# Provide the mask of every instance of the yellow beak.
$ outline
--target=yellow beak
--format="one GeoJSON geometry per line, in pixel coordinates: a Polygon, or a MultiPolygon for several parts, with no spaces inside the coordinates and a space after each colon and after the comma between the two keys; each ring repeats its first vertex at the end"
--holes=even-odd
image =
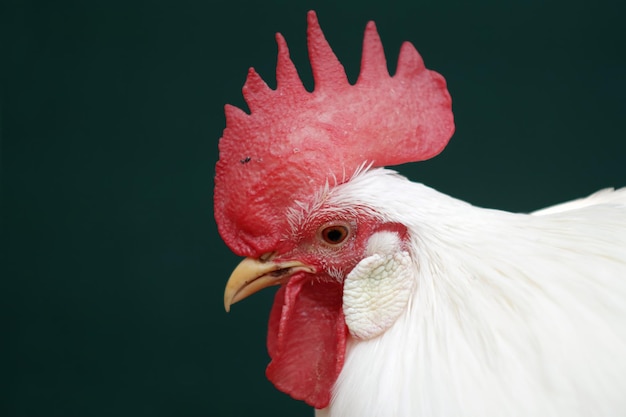
{"type": "Polygon", "coordinates": [[[243,260],[233,271],[226,285],[224,296],[224,302],[225,310],[229,313],[231,305],[269,286],[282,284],[294,273],[302,271],[312,273],[316,272],[314,268],[298,261],[290,261],[278,263],[248,257],[243,260]]]}

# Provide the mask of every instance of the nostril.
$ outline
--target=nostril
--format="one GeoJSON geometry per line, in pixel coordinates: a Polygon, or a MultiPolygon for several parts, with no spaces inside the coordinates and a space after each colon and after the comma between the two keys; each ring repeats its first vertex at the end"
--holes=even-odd
{"type": "Polygon", "coordinates": [[[257,259],[261,262],[266,262],[272,259],[275,253],[276,252],[268,252],[263,254],[257,259]]]}

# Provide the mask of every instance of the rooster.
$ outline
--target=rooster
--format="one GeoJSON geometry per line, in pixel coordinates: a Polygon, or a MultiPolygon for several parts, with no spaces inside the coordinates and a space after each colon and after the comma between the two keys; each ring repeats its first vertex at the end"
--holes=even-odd
{"type": "Polygon", "coordinates": [[[626,189],[600,191],[588,197],[527,214],[479,208],[412,181],[385,167],[432,158],[444,149],[454,131],[451,101],[443,76],[426,69],[420,56],[410,43],[402,44],[395,75],[389,75],[381,42],[373,21],[366,25],[360,75],[353,85],[325,39],[314,12],[309,12],[307,39],[315,86],[313,93],[304,89],[283,37],[278,33],[277,88],[272,90],[252,68],[242,90],[250,112],[226,105],[226,127],[219,144],[214,200],[216,220],[221,237],[236,254],[244,257],[227,282],[224,297],[225,308],[268,286],[279,285],[270,315],[267,345],[271,360],[265,374],[278,389],[315,408],[317,417],[422,416],[626,416],[626,189]]]}

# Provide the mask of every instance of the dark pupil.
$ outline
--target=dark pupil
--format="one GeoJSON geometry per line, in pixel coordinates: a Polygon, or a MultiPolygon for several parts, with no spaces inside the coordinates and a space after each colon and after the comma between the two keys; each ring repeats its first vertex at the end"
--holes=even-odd
{"type": "Polygon", "coordinates": [[[327,238],[329,241],[336,242],[340,241],[343,237],[343,232],[342,230],[338,228],[333,228],[335,229],[330,229],[327,233],[327,238]]]}

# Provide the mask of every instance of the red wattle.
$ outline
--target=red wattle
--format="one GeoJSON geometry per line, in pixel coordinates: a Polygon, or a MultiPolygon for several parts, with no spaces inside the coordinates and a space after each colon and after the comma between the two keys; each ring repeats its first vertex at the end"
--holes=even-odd
{"type": "Polygon", "coordinates": [[[280,390],[318,409],[325,408],[330,402],[332,388],[343,366],[348,329],[345,324],[342,308],[342,285],[335,282],[315,282],[303,275],[295,275],[277,291],[270,316],[267,345],[271,361],[266,370],[267,378],[280,390]]]}

